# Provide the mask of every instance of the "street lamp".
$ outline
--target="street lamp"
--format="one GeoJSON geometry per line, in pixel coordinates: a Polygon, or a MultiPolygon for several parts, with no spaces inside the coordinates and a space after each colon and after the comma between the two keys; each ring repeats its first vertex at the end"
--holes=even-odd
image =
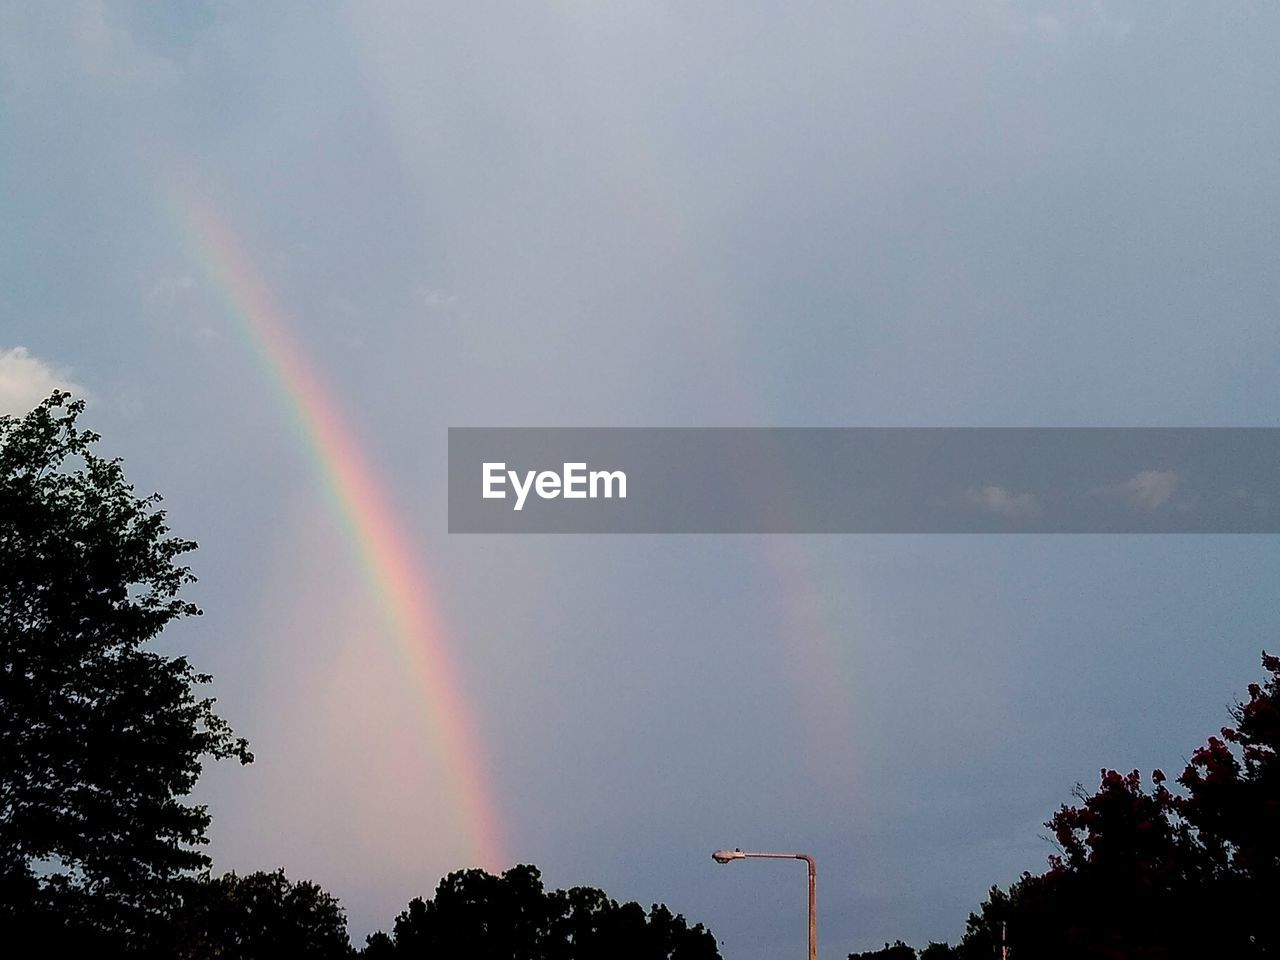
{"type": "Polygon", "coordinates": [[[799,853],[780,853],[746,852],[736,848],[732,850],[717,850],[712,855],[712,859],[721,864],[726,864],[735,860],[751,858],[774,859],[794,859],[806,861],[808,870],[808,952],[809,960],[816,960],[817,955],[816,936],[816,867],[813,857],[799,853]]]}

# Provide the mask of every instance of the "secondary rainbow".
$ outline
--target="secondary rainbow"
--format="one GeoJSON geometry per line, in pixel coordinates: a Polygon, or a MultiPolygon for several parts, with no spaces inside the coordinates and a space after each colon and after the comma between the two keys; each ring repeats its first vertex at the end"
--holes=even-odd
{"type": "Polygon", "coordinates": [[[410,669],[421,683],[430,714],[430,726],[453,788],[458,815],[478,865],[493,870],[505,865],[498,813],[477,728],[432,601],[429,580],[401,532],[391,502],[331,396],[317,376],[266,282],[259,275],[242,243],[224,220],[190,192],[171,190],[169,203],[189,253],[239,327],[286,405],[325,483],[410,669]]]}

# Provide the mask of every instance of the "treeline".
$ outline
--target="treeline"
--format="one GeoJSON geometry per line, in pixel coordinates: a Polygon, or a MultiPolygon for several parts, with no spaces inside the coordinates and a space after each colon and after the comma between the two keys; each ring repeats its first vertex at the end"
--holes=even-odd
{"type": "Polygon", "coordinates": [[[388,932],[371,934],[358,951],[350,942],[345,915],[339,901],[311,882],[291,882],[282,870],[184,879],[175,883],[169,907],[126,931],[89,911],[75,911],[66,903],[28,901],[20,927],[10,931],[4,942],[6,949],[19,948],[16,956],[165,958],[172,960],[414,960],[463,957],[479,960],[580,960],[609,957],[639,960],[719,960],[716,938],[700,924],[692,926],[660,904],[646,910],[634,902],[620,903],[596,888],[545,891],[538,868],[521,864],[497,876],[478,869],[455,872],[441,880],[432,898],[413,898],[388,932]]]}
{"type": "Polygon", "coordinates": [[[526,865],[509,869],[498,878],[478,869],[451,874],[440,883],[432,900],[415,899],[396,919],[391,934],[379,933],[369,937],[362,955],[371,958],[463,957],[541,960],[576,960],[595,957],[643,960],[709,960],[719,957],[715,937],[700,924],[690,927],[682,916],[673,914],[663,905],[653,905],[647,913],[637,902],[618,903],[596,888],[582,887],[545,892],[537,868],[526,865]]]}
{"type": "Polygon", "coordinates": [[[353,949],[341,903],[312,882],[290,882],[283,870],[189,878],[175,882],[170,906],[126,932],[100,915],[99,905],[46,898],[27,900],[2,942],[19,956],[170,958],[174,960],[330,960],[464,957],[497,960],[574,960],[598,957],[634,958],[638,960],[717,960],[716,938],[700,924],[692,926],[660,904],[646,910],[634,902],[620,903],[596,888],[545,891],[537,867],[522,864],[496,876],[479,869],[455,872],[441,880],[432,899],[414,898],[395,920],[390,933],[379,932],[367,937],[362,949],[353,949]]]}
{"type": "Polygon", "coordinates": [[[851,954],[849,960],[990,960],[1007,947],[1008,957],[1042,960],[1130,960],[1134,958],[1280,958],[1280,657],[1262,654],[1267,680],[1247,686],[1247,698],[1230,708],[1231,723],[1195,751],[1172,786],[1162,771],[1154,770],[1147,786],[1136,769],[1127,775],[1103,769],[1098,789],[1090,794],[1078,788],[1075,803],[1062,806],[1047,823],[1058,849],[1041,875],[1027,873],[1006,890],[995,886],[969,922],[959,945],[930,944],[918,952],[900,940],[873,951],[851,954]]]}

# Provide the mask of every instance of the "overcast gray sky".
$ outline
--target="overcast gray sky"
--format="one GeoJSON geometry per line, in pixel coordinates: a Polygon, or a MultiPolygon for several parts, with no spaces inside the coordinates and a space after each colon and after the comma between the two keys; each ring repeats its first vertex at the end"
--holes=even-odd
{"type": "Polygon", "coordinates": [[[796,949],[803,939],[803,868],[767,863],[713,865],[717,846],[811,851],[819,860],[822,951],[834,957],[893,938],[954,940],[988,887],[1044,865],[1043,819],[1104,766],[1178,769],[1277,645],[1276,547],[1269,537],[460,537],[445,532],[447,426],[1275,426],[1280,394],[1275,245],[1280,198],[1278,10],[1265,4],[1046,2],[746,4],[84,3],[0,3],[0,405],[17,412],[63,382],[92,398],[88,418],[141,490],[164,493],[174,529],[199,541],[196,597],[207,613],[164,638],[214,674],[222,711],[255,746],[256,765],[207,773],[217,869],[286,868],[342,898],[357,942],[471,857],[449,759],[429,731],[429,690],[406,664],[280,365],[246,331],[245,307],[190,227],[189,204],[209,208],[274,304],[290,355],[309,372],[383,488],[456,666],[508,862],[537,862],[550,885],[590,884],[709,923],[735,960],[796,949]]]}

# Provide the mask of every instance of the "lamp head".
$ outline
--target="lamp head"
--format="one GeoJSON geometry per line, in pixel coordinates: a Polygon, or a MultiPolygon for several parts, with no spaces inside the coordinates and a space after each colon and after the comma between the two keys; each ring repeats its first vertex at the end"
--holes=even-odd
{"type": "Polygon", "coordinates": [[[733,850],[719,850],[713,853],[712,857],[717,863],[726,864],[734,860],[744,858],[745,854],[739,849],[733,850]]]}

